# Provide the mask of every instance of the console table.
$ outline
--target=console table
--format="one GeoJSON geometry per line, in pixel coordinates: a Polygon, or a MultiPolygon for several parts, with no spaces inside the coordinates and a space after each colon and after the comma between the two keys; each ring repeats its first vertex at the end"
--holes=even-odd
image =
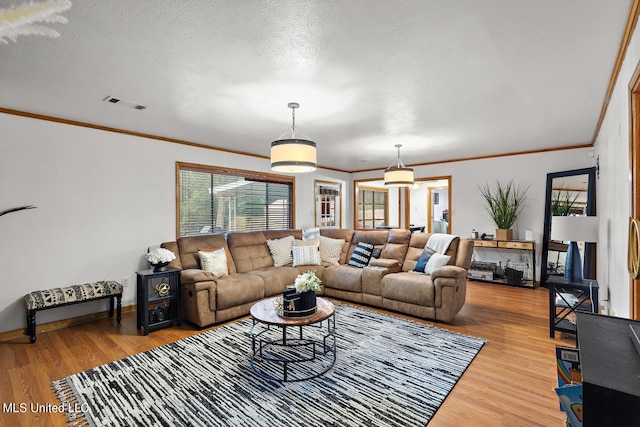
{"type": "Polygon", "coordinates": [[[640,404],[640,355],[630,339],[629,325],[640,327],[640,322],[632,320],[581,312],[577,312],[577,334],[580,352],[583,386],[583,427],[627,426],[638,425],[638,416],[637,409],[640,404]]]}
{"type": "MultiPolygon", "coordinates": [[[[530,288],[535,288],[536,279],[535,264],[536,266],[535,251],[535,241],[519,240],[497,240],[471,239],[474,243],[474,255],[476,249],[480,248],[497,249],[495,250],[525,251],[531,254],[532,262],[532,278],[524,278],[522,285],[516,285],[518,286],[530,288]]],[[[505,279],[495,279],[491,280],[469,276],[469,280],[473,280],[512,285],[505,279]]]]}

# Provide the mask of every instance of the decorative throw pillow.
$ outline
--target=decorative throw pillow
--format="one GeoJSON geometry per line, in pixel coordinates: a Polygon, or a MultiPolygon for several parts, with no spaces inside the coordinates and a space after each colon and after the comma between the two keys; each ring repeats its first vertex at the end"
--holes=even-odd
{"type": "Polygon", "coordinates": [[[199,254],[202,270],[210,272],[219,277],[226,276],[229,274],[229,266],[225,248],[222,247],[217,249],[209,251],[207,250],[199,250],[198,254],[199,254]]]}
{"type": "Polygon", "coordinates": [[[294,236],[288,236],[280,239],[268,240],[266,241],[273,259],[275,267],[284,266],[292,263],[292,256],[291,252],[294,241],[294,236]]]}
{"type": "Polygon", "coordinates": [[[315,247],[319,250],[320,245],[320,241],[318,238],[317,240],[305,241],[297,239],[295,239],[293,245],[294,246],[311,246],[315,247]]]}
{"type": "Polygon", "coordinates": [[[335,265],[339,265],[340,258],[345,240],[343,239],[334,239],[322,236],[320,238],[320,252],[321,260],[324,262],[330,263],[335,265]]]}
{"type": "Polygon", "coordinates": [[[427,274],[431,274],[434,270],[447,264],[451,257],[437,253],[434,253],[430,258],[426,265],[424,272],[427,274]]]}
{"type": "Polygon", "coordinates": [[[422,253],[417,261],[415,268],[414,266],[414,271],[418,272],[423,273],[425,272],[425,268],[429,260],[435,252],[435,251],[427,246],[426,246],[422,253]]]}
{"type": "Polygon", "coordinates": [[[320,257],[319,252],[317,247],[313,246],[293,246],[293,267],[301,265],[320,265],[320,257]]]}
{"type": "Polygon", "coordinates": [[[353,253],[351,258],[347,264],[358,268],[363,268],[368,265],[372,253],[375,245],[369,243],[359,242],[356,247],[353,253]]]}
{"type": "Polygon", "coordinates": [[[320,236],[320,229],[318,228],[310,228],[302,231],[302,240],[304,241],[308,241],[319,240],[320,236]]]}

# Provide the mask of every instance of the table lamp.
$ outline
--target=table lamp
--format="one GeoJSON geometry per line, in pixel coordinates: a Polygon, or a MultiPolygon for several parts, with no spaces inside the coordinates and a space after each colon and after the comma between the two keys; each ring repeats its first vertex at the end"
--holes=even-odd
{"type": "Polygon", "coordinates": [[[595,216],[553,216],[551,223],[551,239],[559,241],[569,241],[568,249],[565,262],[565,281],[570,282],[579,282],[583,280],[583,276],[581,256],[576,242],[596,242],[598,237],[598,218],[595,216]]]}

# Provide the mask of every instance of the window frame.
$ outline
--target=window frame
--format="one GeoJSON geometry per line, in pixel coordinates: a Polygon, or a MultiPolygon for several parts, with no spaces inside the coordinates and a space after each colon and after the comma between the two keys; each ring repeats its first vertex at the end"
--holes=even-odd
{"type": "Polygon", "coordinates": [[[180,212],[181,197],[180,188],[180,171],[185,170],[207,173],[236,176],[263,182],[279,184],[291,185],[291,209],[289,213],[291,225],[291,229],[296,229],[296,182],[295,177],[255,171],[210,165],[176,161],[175,165],[175,196],[176,216],[175,231],[176,239],[180,238],[180,212]]]}
{"type": "Polygon", "coordinates": [[[384,223],[387,224],[389,220],[389,191],[387,188],[373,187],[358,185],[355,188],[355,200],[354,207],[355,205],[354,220],[354,229],[368,230],[372,229],[376,229],[375,220],[376,222],[375,211],[375,206],[384,206],[384,223]],[[372,228],[366,228],[366,221],[364,217],[364,210],[367,205],[372,206],[373,211],[372,228]],[[372,203],[365,203],[365,201],[360,202],[360,191],[368,191],[372,192],[372,203]],[[375,198],[376,193],[384,194],[384,202],[382,205],[375,202],[376,196],[375,198]],[[358,216],[362,208],[362,218],[363,226],[359,227],[359,220],[358,216]]]}

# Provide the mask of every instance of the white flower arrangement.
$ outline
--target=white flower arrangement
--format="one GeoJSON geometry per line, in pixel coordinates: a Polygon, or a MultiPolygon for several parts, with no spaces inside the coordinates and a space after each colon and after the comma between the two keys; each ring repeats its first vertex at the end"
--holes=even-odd
{"type": "Polygon", "coordinates": [[[150,252],[146,255],[147,259],[150,264],[167,263],[172,261],[176,258],[175,254],[171,251],[167,249],[163,248],[157,248],[150,252]]]}
{"type": "Polygon", "coordinates": [[[296,293],[300,293],[308,291],[320,291],[321,280],[317,277],[313,271],[308,271],[308,272],[301,274],[297,276],[294,283],[295,285],[296,293]]]}

